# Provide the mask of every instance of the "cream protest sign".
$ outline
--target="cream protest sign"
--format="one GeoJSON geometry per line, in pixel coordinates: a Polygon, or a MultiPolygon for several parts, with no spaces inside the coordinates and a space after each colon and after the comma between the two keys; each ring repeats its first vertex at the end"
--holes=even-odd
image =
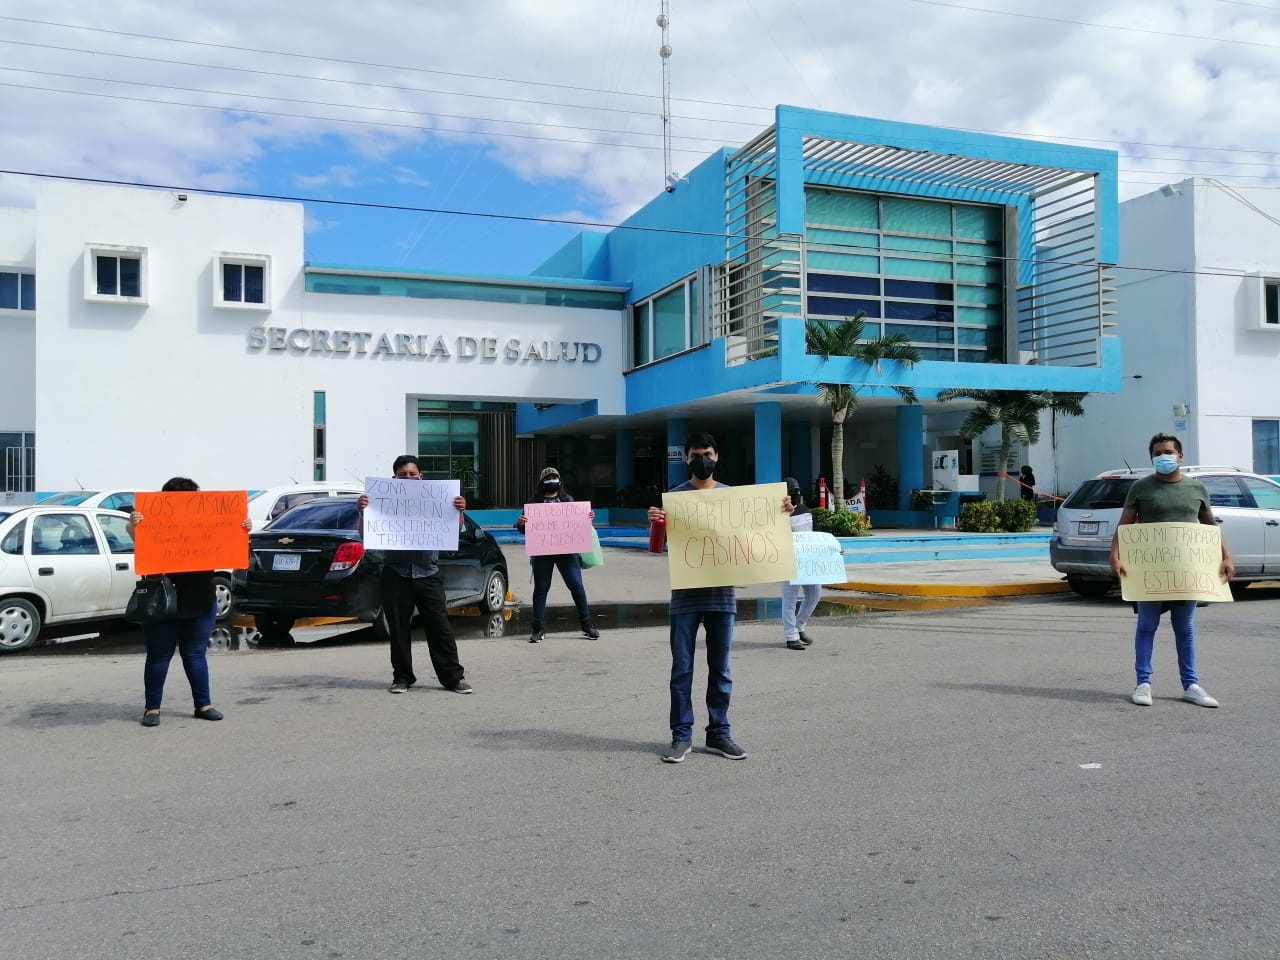
{"type": "Polygon", "coordinates": [[[799,531],[792,534],[798,574],[790,582],[796,585],[846,583],[850,578],[846,575],[842,549],[839,542],[833,535],[823,532],[807,532],[799,531]]]}
{"type": "Polygon", "coordinates": [[[787,487],[782,483],[764,484],[664,493],[661,500],[665,511],[670,582],[673,589],[788,581],[797,574],[789,515],[781,510],[787,487]]]}
{"type": "Polygon", "coordinates": [[[1232,596],[1227,584],[1219,575],[1221,560],[1221,532],[1216,526],[1196,523],[1166,522],[1127,524],[1117,527],[1120,562],[1127,572],[1121,578],[1122,598],[1129,601],[1189,600],[1203,601],[1232,601],[1232,596]]]}
{"type": "Polygon", "coordinates": [[[365,490],[369,500],[363,516],[363,541],[366,549],[457,551],[459,539],[459,514],[452,501],[460,495],[460,481],[373,477],[365,477],[365,490]]]}

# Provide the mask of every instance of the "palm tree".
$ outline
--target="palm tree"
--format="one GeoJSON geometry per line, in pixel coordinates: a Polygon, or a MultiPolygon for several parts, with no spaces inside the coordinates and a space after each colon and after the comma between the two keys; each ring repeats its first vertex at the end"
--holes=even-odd
{"type": "MultiPolygon", "coordinates": [[[[807,353],[821,356],[824,362],[834,357],[850,357],[874,368],[877,377],[882,375],[881,360],[893,360],[909,368],[922,358],[904,334],[885,336],[862,342],[865,328],[863,311],[859,311],[852,317],[844,320],[810,319],[806,321],[805,340],[807,353]]],[[[831,444],[832,488],[836,510],[844,510],[844,422],[856,409],[859,392],[864,384],[856,386],[847,383],[818,382],[819,400],[830,408],[833,424],[831,444]]],[[[912,387],[889,384],[891,388],[908,403],[916,403],[916,396],[912,387]]]]}
{"type": "Polygon", "coordinates": [[[1040,439],[1040,415],[1047,410],[1070,416],[1081,416],[1084,412],[1082,403],[1085,393],[1056,393],[1051,391],[989,390],[951,388],[940,392],[937,399],[944,401],[962,398],[976,401],[977,405],[968,414],[958,430],[964,439],[975,439],[996,425],[1000,427],[999,476],[997,482],[997,499],[1004,499],[1005,475],[1011,467],[1010,458],[1015,440],[1031,447],[1040,439]]]}

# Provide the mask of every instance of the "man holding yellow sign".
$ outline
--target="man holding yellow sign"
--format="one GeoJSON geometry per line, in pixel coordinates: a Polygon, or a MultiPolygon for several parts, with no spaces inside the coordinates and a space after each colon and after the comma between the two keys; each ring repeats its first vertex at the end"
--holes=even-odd
{"type": "Polygon", "coordinates": [[[1224,586],[1234,574],[1234,564],[1210,509],[1208,493],[1202,481],[1181,474],[1182,445],[1176,436],[1160,433],[1151,438],[1148,450],[1155,473],[1134,482],[1129,489],[1113,540],[1110,557],[1111,570],[1120,578],[1123,597],[1136,600],[1138,619],[1135,636],[1135,667],[1137,684],[1131,698],[1134,705],[1149,706],[1153,703],[1150,681],[1154,638],[1163,609],[1169,608],[1183,689],[1183,699],[1200,706],[1216,708],[1220,703],[1199,685],[1196,669],[1194,620],[1198,599],[1231,599],[1194,569],[1195,561],[1209,550],[1209,565],[1224,586]],[[1214,534],[1197,535],[1193,524],[1208,526],[1214,534]],[[1125,527],[1135,524],[1143,526],[1142,536],[1125,527]],[[1142,578],[1131,577],[1142,566],[1142,578]]]}
{"type": "Polygon", "coordinates": [[[661,758],[666,763],[681,763],[690,752],[694,717],[691,695],[698,624],[704,627],[708,665],[706,751],[731,759],[745,759],[747,753],[732,740],[728,716],[732,685],[729,661],[736,617],[736,584],[776,582],[793,578],[796,571],[789,519],[792,506],[782,483],[732,488],[713,479],[719,456],[715,438],[706,432],[690,434],[683,449],[692,477],[663,494],[663,508],[650,507],[648,521],[665,523],[671,584],[670,617],[671,674],[670,679],[670,722],[673,740],[661,758]]]}

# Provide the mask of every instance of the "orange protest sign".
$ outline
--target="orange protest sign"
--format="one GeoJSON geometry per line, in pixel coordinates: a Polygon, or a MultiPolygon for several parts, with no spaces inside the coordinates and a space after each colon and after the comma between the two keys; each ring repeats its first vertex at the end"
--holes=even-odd
{"type": "Polygon", "coordinates": [[[137,492],[134,509],[144,517],[134,531],[136,572],[141,575],[244,568],[248,567],[248,532],[242,527],[247,514],[247,493],[243,491],[195,491],[187,492],[152,493],[137,492]]]}

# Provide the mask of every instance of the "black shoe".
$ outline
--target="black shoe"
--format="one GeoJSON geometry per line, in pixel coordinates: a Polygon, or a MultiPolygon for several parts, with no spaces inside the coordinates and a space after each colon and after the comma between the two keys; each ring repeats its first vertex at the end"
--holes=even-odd
{"type": "Polygon", "coordinates": [[[195,709],[194,714],[195,718],[211,721],[219,721],[223,719],[223,714],[215,708],[210,707],[204,710],[195,709]]]}
{"type": "Polygon", "coordinates": [[[682,763],[691,750],[691,742],[688,740],[673,740],[669,747],[664,751],[661,757],[662,761],[666,763],[682,763]]]}
{"type": "Polygon", "coordinates": [[[730,738],[708,738],[705,748],[706,752],[716,754],[731,759],[738,760],[746,758],[747,753],[730,738]]]}
{"type": "Polygon", "coordinates": [[[800,642],[806,646],[812,645],[813,641],[803,630],[799,630],[799,638],[800,642]]]}
{"type": "Polygon", "coordinates": [[[791,641],[786,643],[786,647],[791,650],[798,650],[803,651],[807,649],[804,643],[797,641],[791,641]]]}
{"type": "Polygon", "coordinates": [[[403,694],[409,692],[409,684],[402,681],[395,681],[388,689],[389,693],[394,694],[403,694]]]}
{"type": "Polygon", "coordinates": [[[534,644],[542,642],[544,635],[544,630],[541,628],[534,628],[528,642],[534,644]]]}
{"type": "Polygon", "coordinates": [[[584,621],[582,624],[582,629],[586,637],[593,640],[597,640],[600,636],[600,632],[596,629],[591,621],[584,621]]]}
{"type": "Polygon", "coordinates": [[[154,727],[160,725],[160,713],[144,713],[140,721],[141,725],[145,727],[154,727]]]}

